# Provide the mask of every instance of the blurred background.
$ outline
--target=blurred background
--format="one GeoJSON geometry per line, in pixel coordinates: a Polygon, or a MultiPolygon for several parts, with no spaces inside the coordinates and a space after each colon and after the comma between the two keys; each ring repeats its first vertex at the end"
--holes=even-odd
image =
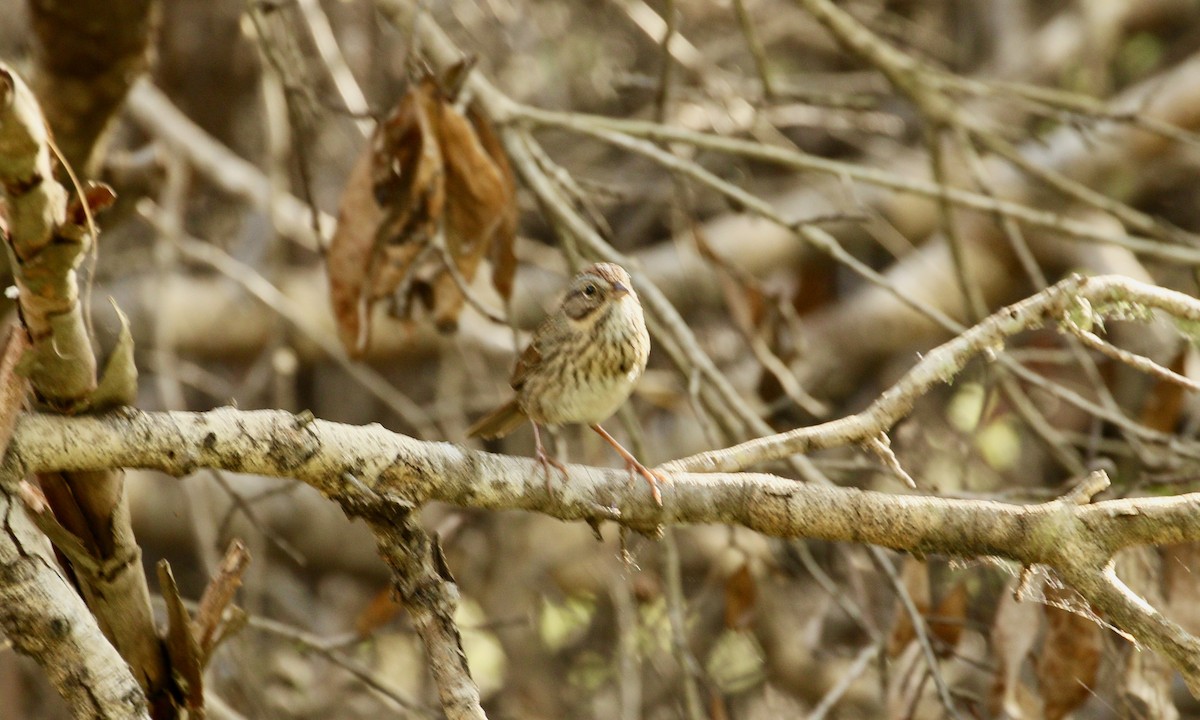
{"type": "MultiPolygon", "coordinates": [[[[1190,0],[838,2],[882,56],[850,49],[832,33],[826,4],[783,0],[447,0],[418,4],[503,95],[535,110],[515,124],[532,139],[534,162],[578,214],[664,294],[753,416],[778,431],[860,411],[926,352],[980,318],[1071,273],[1119,273],[1195,294],[1200,170],[1200,5],[1190,0]],[[643,153],[597,137],[597,127],[650,146],[643,153]],[[592,115],[641,123],[603,126],[592,115]],[[940,186],[960,192],[938,203],[940,186]]],[[[458,443],[472,420],[508,397],[508,374],[520,348],[590,248],[557,221],[517,167],[512,297],[494,288],[494,257],[468,276],[470,300],[447,319],[400,278],[371,306],[370,341],[354,359],[329,298],[335,224],[360,222],[365,184],[350,182],[356,162],[374,159],[368,137],[422,76],[417,33],[394,20],[396,3],[360,0],[179,0],[141,8],[154,26],[147,77],[134,86],[95,150],[71,157],[80,172],[113,185],[119,201],[99,218],[102,234],[90,276],[99,347],[105,352],[119,327],[108,296],[132,319],[143,409],[279,408],[458,443]]],[[[677,718],[1200,717],[1200,708],[1160,656],[1136,650],[1048,577],[1036,576],[1015,603],[1017,568],[1003,560],[957,562],[812,541],[774,539],[731,527],[669,528],[660,539],[518,513],[481,512],[437,505],[424,508],[425,526],[439,535],[462,594],[460,627],[489,718],[677,718]]],[[[239,601],[249,618],[208,669],[211,717],[352,718],[441,716],[417,638],[391,599],[388,574],[365,527],[298,482],[203,471],[182,479],[128,472],[135,527],[147,567],[169,558],[185,597],[198,597],[231,538],[243,539],[254,557],[239,601]]],[[[1196,403],[1176,385],[1136,372],[1051,327],[1017,336],[1004,351],[1011,365],[980,361],[924,398],[890,436],[895,455],[923,493],[1024,502],[1053,499],[1091,468],[1110,472],[1113,495],[1182,493],[1196,486],[1196,403]]],[[[650,318],[656,347],[638,391],[608,428],[650,465],[763,434],[720,399],[663,316],[650,318]]],[[[1122,577],[1174,620],[1200,631],[1191,545],[1129,552],[1119,558],[1122,577]]],[[[79,48],[56,32],[48,3],[0,0],[0,57],[31,77],[79,48]]],[[[858,447],[763,468],[788,477],[906,493],[887,458],[858,447]]],[[[10,650],[0,654],[4,719],[68,716],[37,668],[10,650]]],[[[1191,376],[1195,352],[1165,324],[1133,318],[1104,327],[1103,339],[1191,376]]],[[[614,467],[620,459],[594,434],[568,427],[555,438],[560,458],[614,467]]],[[[530,456],[533,435],[525,428],[486,449],[530,456]]],[[[467,107],[442,67],[434,67],[448,104],[467,107]]],[[[83,3],[109,19],[121,4],[83,3]]],[[[71,129],[55,129],[70,156],[71,129]]]]}

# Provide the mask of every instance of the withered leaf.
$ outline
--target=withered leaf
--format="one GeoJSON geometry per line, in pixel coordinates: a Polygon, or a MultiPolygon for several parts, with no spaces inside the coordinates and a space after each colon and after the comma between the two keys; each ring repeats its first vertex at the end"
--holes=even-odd
{"type": "Polygon", "coordinates": [[[83,203],[78,196],[72,198],[67,207],[66,220],[74,225],[83,226],[87,225],[87,214],[90,213],[93,217],[102,211],[112,206],[116,200],[115,192],[111,187],[104,183],[96,181],[87,181],[83,190],[83,203]],[[86,203],[87,213],[85,213],[84,204],[86,203]]]}
{"type": "Polygon", "coordinates": [[[375,594],[367,606],[357,616],[354,623],[356,635],[361,638],[366,638],[391,621],[400,614],[402,607],[395,597],[394,591],[390,588],[384,588],[375,594]]]}
{"type": "MultiPolygon", "coordinates": [[[[1044,717],[1048,720],[1059,720],[1067,716],[1090,698],[1093,693],[1103,649],[1102,629],[1095,621],[1077,613],[1047,604],[1043,608],[1047,631],[1044,638],[1037,668],[1038,682],[1044,705],[1044,717]]],[[[1047,599],[1052,601],[1061,591],[1047,585],[1046,591],[1047,599]]]]}
{"type": "Polygon", "coordinates": [[[965,582],[960,581],[953,586],[941,599],[929,620],[929,628],[931,635],[939,641],[936,645],[939,654],[949,656],[957,646],[966,623],[969,600],[969,593],[965,582]]]}
{"type": "Polygon", "coordinates": [[[417,86],[407,91],[394,111],[376,131],[372,140],[372,176],[375,199],[385,211],[385,222],[377,229],[377,239],[383,243],[426,242],[431,238],[444,211],[445,197],[444,167],[437,126],[443,101],[435,79],[426,76],[417,86]]]}
{"type": "Polygon", "coordinates": [[[515,245],[518,217],[516,197],[516,180],[506,155],[488,120],[476,106],[472,105],[468,109],[467,115],[480,143],[500,174],[504,201],[496,207],[500,217],[491,239],[492,282],[496,290],[506,301],[511,297],[517,264],[515,245]]]}
{"type": "Polygon", "coordinates": [[[193,624],[181,596],[169,564],[166,560],[160,560],[157,569],[161,593],[166,604],[168,623],[165,644],[177,682],[189,709],[203,708],[203,666],[200,647],[193,632],[193,624]]]}
{"type": "Polygon", "coordinates": [[[725,600],[724,623],[726,628],[737,630],[742,630],[747,628],[753,618],[757,597],[757,586],[748,563],[743,564],[727,578],[725,584],[725,600]]]}
{"type": "Polygon", "coordinates": [[[348,178],[341,197],[337,226],[325,258],[330,287],[331,303],[340,338],[351,355],[358,356],[365,350],[369,339],[367,289],[370,285],[369,270],[375,244],[375,233],[383,217],[382,209],[375,200],[372,179],[372,154],[367,150],[358,159],[348,178]]]}
{"type": "MultiPolygon", "coordinates": [[[[931,606],[928,564],[911,556],[906,556],[903,561],[901,572],[901,583],[921,616],[927,616],[931,606]]],[[[895,658],[916,638],[911,616],[899,598],[895,605],[893,625],[886,648],[888,656],[895,658]]]]}
{"type": "Polygon", "coordinates": [[[469,108],[466,117],[455,108],[445,87],[457,87],[461,79],[439,79],[428,73],[408,89],[386,121],[377,128],[369,148],[348,179],[339,210],[339,225],[327,255],[333,307],[342,340],[352,355],[362,355],[369,341],[370,308],[383,299],[392,299],[397,317],[409,319],[418,303],[427,306],[440,330],[453,331],[465,300],[461,284],[472,282],[485,256],[493,262],[493,283],[504,298],[510,297],[516,262],[513,252],[517,218],[514,175],[487,120],[477,108],[469,108]]]}

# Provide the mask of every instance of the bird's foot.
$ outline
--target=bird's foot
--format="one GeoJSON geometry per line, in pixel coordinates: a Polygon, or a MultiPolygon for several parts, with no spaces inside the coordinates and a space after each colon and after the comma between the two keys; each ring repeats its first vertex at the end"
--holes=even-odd
{"type": "Polygon", "coordinates": [[[553,489],[552,476],[550,470],[551,465],[555,468],[562,474],[564,482],[569,479],[569,474],[565,465],[556,459],[552,457],[542,448],[538,448],[536,454],[536,459],[542,466],[546,482],[546,487],[548,492],[553,493],[553,489]]]}
{"type": "Polygon", "coordinates": [[[661,494],[659,487],[660,483],[670,483],[669,477],[663,473],[646,467],[631,456],[626,459],[626,465],[630,475],[630,480],[633,480],[635,471],[643,477],[649,483],[653,499],[660,508],[663,504],[661,494]]]}
{"type": "Polygon", "coordinates": [[[658,471],[647,468],[598,424],[592,424],[592,429],[603,437],[622,457],[625,461],[630,474],[631,481],[635,471],[643,476],[650,485],[652,496],[658,506],[662,506],[662,499],[659,487],[660,483],[670,483],[669,477],[658,471]]]}

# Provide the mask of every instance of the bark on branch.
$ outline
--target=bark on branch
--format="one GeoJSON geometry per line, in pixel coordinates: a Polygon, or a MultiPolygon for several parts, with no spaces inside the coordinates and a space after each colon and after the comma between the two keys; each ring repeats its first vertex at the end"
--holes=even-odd
{"type": "MultiPolygon", "coordinates": [[[[861,413],[816,425],[759,438],[720,450],[706,452],[667,463],[667,470],[736,471],[761,462],[832,447],[865,442],[886,432],[912,409],[914,402],[933,386],[951,380],[974,356],[1001,351],[1007,338],[1050,321],[1087,331],[1108,315],[1122,316],[1160,310],[1175,318],[1182,326],[1200,321],[1200,301],[1185,294],[1120,276],[1076,277],[1066,279],[1044,291],[1000,311],[928,353],[903,378],[861,413]]],[[[1143,430],[1146,439],[1164,441],[1170,438],[1143,430]]]]}
{"type": "Polygon", "coordinates": [[[769,535],[873,544],[923,554],[935,553],[958,557],[999,556],[1054,568],[1121,629],[1144,644],[1165,654],[1195,690],[1200,689],[1200,642],[1130,593],[1108,569],[1112,554],[1119,548],[1150,542],[1200,540],[1200,492],[1168,498],[1110,500],[1088,505],[1071,498],[1027,506],[985,501],[902,495],[801,483],[765,474],[673,474],[660,509],[641,483],[630,483],[626,472],[569,465],[570,480],[550,494],[535,460],[488,454],[448,443],[419,441],[375,426],[348,426],[277,411],[243,411],[225,408],[203,413],[150,413],[130,409],[104,416],[72,418],[30,413],[20,419],[4,463],[14,472],[66,469],[79,471],[110,467],[147,467],[180,477],[205,466],[249,473],[292,477],[306,482],[354,514],[383,496],[416,505],[435,499],[467,507],[537,511],[565,520],[612,519],[648,533],[661,524],[723,523],[741,525],[769,535]]]}
{"type": "MultiPolygon", "coordinates": [[[[0,62],[0,182],[7,209],[8,225],[0,228],[18,292],[21,318],[32,342],[21,363],[21,373],[29,378],[35,398],[45,407],[73,412],[87,407],[97,386],[96,362],[78,290],[76,270],[93,243],[91,223],[75,217],[79,213],[68,201],[68,192],[56,179],[46,123],[31,91],[18,76],[0,62]]],[[[128,504],[121,473],[108,467],[92,474],[52,473],[40,477],[41,486],[58,522],[81,544],[89,562],[76,564],[75,575],[84,597],[103,630],[132,669],[159,717],[171,717],[173,704],[168,688],[172,680],[154,625],[147,582],[130,524],[128,504]]],[[[80,197],[74,203],[86,203],[90,200],[80,197]]]]}

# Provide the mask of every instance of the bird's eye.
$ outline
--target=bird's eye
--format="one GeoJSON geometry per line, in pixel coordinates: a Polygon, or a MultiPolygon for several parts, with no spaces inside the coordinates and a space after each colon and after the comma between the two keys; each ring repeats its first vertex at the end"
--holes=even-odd
{"type": "Polygon", "coordinates": [[[597,287],[593,284],[589,284],[585,286],[583,291],[585,295],[590,297],[595,295],[597,291],[597,287]]]}

